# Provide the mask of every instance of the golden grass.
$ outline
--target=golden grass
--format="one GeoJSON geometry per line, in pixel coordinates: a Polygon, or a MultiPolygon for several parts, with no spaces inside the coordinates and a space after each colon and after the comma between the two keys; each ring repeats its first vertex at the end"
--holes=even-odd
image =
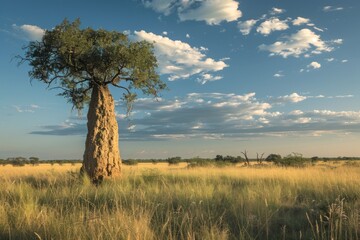
{"type": "Polygon", "coordinates": [[[0,207],[0,239],[301,239],[360,239],[360,167],[359,163],[331,162],[321,162],[313,166],[298,168],[282,168],[269,165],[245,167],[241,165],[226,167],[187,168],[187,164],[171,165],[164,163],[140,163],[134,166],[123,165],[123,177],[115,181],[106,181],[99,187],[92,186],[88,179],[78,177],[81,164],[45,165],[18,167],[0,166],[0,201],[4,203],[0,207]]]}

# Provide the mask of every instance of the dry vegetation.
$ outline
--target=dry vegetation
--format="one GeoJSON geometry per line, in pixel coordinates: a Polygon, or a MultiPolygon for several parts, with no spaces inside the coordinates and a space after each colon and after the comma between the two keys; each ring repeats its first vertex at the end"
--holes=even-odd
{"type": "Polygon", "coordinates": [[[187,168],[185,163],[173,166],[162,163],[154,164],[141,163],[135,166],[123,166],[123,178],[113,182],[108,181],[98,187],[93,186],[88,179],[78,177],[79,165],[46,165],[19,167],[0,166],[0,201],[4,204],[0,205],[0,239],[360,239],[360,164],[356,162],[339,163],[329,162],[302,168],[284,168],[268,165],[244,167],[239,165],[230,167],[187,168]]]}

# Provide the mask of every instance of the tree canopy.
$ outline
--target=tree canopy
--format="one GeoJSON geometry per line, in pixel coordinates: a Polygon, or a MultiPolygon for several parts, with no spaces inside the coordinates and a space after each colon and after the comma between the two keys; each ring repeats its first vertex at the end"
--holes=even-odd
{"type": "Polygon", "coordinates": [[[54,88],[58,88],[62,91],[58,94],[68,99],[73,105],[73,107],[79,110],[83,109],[84,105],[89,102],[92,88],[96,85],[101,86],[111,85],[125,90],[123,97],[126,102],[130,103],[135,100],[137,94],[132,90],[137,89],[141,90],[144,94],[156,96],[160,90],[165,89],[166,85],[160,80],[159,76],[156,72],[157,64],[157,60],[153,53],[153,44],[145,41],[131,41],[125,34],[114,31],[109,31],[101,29],[97,30],[90,28],[80,29],[80,20],[78,19],[70,23],[66,18],[63,22],[51,30],[46,31],[41,41],[33,41],[24,47],[25,51],[25,56],[21,57],[21,62],[28,62],[32,68],[29,72],[30,79],[36,79],[54,88]]]}

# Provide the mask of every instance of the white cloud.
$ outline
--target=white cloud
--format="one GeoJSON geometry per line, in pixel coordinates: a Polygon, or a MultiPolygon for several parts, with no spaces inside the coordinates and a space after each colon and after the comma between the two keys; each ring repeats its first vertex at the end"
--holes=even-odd
{"type": "Polygon", "coordinates": [[[307,117],[301,117],[296,119],[292,122],[296,123],[303,124],[311,122],[312,119],[307,117]]]}
{"type": "Polygon", "coordinates": [[[349,60],[345,59],[340,62],[344,63],[347,63],[348,61],[349,60]]]}
{"type": "Polygon", "coordinates": [[[270,12],[271,15],[276,15],[284,13],[286,11],[284,9],[280,9],[280,8],[273,7],[270,12]]]}
{"type": "Polygon", "coordinates": [[[298,17],[292,21],[293,25],[297,26],[311,22],[310,21],[310,19],[305,18],[301,17],[298,17]]]}
{"type": "Polygon", "coordinates": [[[40,109],[40,106],[35,104],[31,104],[29,105],[25,105],[21,106],[17,105],[13,105],[13,108],[15,108],[16,112],[21,113],[34,113],[36,109],[40,109]]]}
{"type": "Polygon", "coordinates": [[[190,38],[190,35],[188,34],[186,34],[186,38],[190,38]]]}
{"type": "Polygon", "coordinates": [[[329,6],[324,6],[323,11],[325,12],[340,11],[344,9],[343,7],[339,7],[329,6]]]}
{"type": "Polygon", "coordinates": [[[297,93],[291,93],[293,94],[278,97],[275,102],[278,103],[296,103],[306,100],[307,98],[306,96],[302,96],[297,93]]]}
{"type": "Polygon", "coordinates": [[[317,69],[321,68],[321,64],[317,62],[314,61],[312,62],[308,65],[307,66],[308,68],[317,69]]]}
{"type": "Polygon", "coordinates": [[[230,22],[236,20],[242,16],[242,12],[238,9],[239,5],[238,1],[232,0],[205,0],[201,1],[189,0],[148,0],[143,2],[145,7],[151,8],[157,12],[162,13],[167,16],[176,10],[180,20],[183,21],[189,20],[204,21],[210,25],[217,25],[224,21],[230,22]]]}
{"type": "Polygon", "coordinates": [[[164,35],[168,35],[168,32],[167,31],[163,31],[162,34],[164,35]]]}
{"type": "Polygon", "coordinates": [[[173,9],[176,5],[177,0],[153,0],[151,1],[143,1],[143,3],[145,6],[146,7],[151,8],[157,12],[162,13],[166,16],[170,14],[173,9]]]}
{"type": "Polygon", "coordinates": [[[248,35],[251,31],[254,26],[257,22],[259,20],[249,19],[251,20],[247,20],[243,22],[238,22],[238,27],[240,31],[243,35],[248,35]]]}
{"type": "Polygon", "coordinates": [[[332,40],[331,42],[336,44],[340,44],[338,45],[343,44],[343,39],[334,39],[336,40],[332,40]]]}
{"type": "Polygon", "coordinates": [[[196,8],[188,8],[180,12],[179,13],[179,17],[181,21],[189,20],[204,21],[210,25],[218,25],[220,22],[225,21],[229,22],[234,21],[241,17],[242,15],[241,11],[238,9],[239,3],[234,0],[206,0],[196,3],[201,5],[196,8]]]}
{"type": "Polygon", "coordinates": [[[261,23],[258,27],[256,31],[263,35],[267,36],[268,35],[272,32],[275,31],[279,31],[288,29],[289,27],[286,22],[288,21],[284,20],[280,20],[277,18],[271,18],[261,23]]]}
{"type": "Polygon", "coordinates": [[[17,31],[16,35],[17,34],[19,34],[19,36],[26,39],[26,40],[35,41],[41,41],[42,38],[45,33],[45,30],[37,26],[33,25],[29,25],[25,24],[25,25],[18,26],[15,24],[12,25],[12,26],[15,31],[17,31]]]}
{"type": "Polygon", "coordinates": [[[310,30],[305,28],[300,30],[296,33],[289,36],[285,37],[285,41],[278,41],[273,44],[269,45],[262,44],[259,47],[260,50],[269,51],[271,56],[277,55],[286,58],[289,56],[298,57],[302,55],[306,56],[310,56],[309,53],[315,54],[319,54],[323,52],[329,52],[333,50],[333,48],[329,46],[322,40],[321,40],[320,36],[315,34],[314,32],[310,30]]]}
{"type": "Polygon", "coordinates": [[[303,111],[299,110],[295,110],[290,112],[289,111],[289,115],[296,115],[297,116],[302,115],[305,113],[303,111]]]}
{"type": "Polygon", "coordinates": [[[334,97],[336,98],[352,98],[355,96],[350,94],[348,95],[338,95],[334,97]]]}
{"type": "Polygon", "coordinates": [[[324,32],[324,30],[315,26],[314,25],[314,29],[321,32],[324,32]]]}
{"type": "Polygon", "coordinates": [[[198,48],[192,47],[187,43],[177,40],[172,40],[167,37],[157,35],[153,33],[150,33],[143,31],[135,32],[135,38],[139,40],[145,40],[150,42],[154,42],[155,53],[157,57],[159,65],[159,70],[161,74],[169,74],[169,80],[174,80],[188,78],[193,75],[202,74],[202,76],[211,72],[216,72],[222,70],[228,66],[225,62],[220,60],[218,61],[208,57],[203,53],[209,49],[202,47],[198,48]]]}
{"type": "Polygon", "coordinates": [[[275,73],[277,74],[272,75],[277,78],[284,77],[284,75],[280,73],[275,73]]]}
{"type": "Polygon", "coordinates": [[[204,74],[200,74],[202,75],[198,78],[197,79],[198,82],[202,84],[204,84],[208,82],[220,80],[224,77],[220,76],[214,76],[210,74],[206,73],[204,74]]]}
{"type": "Polygon", "coordinates": [[[326,58],[326,61],[331,62],[332,62],[336,59],[332,58],[326,58]]]}

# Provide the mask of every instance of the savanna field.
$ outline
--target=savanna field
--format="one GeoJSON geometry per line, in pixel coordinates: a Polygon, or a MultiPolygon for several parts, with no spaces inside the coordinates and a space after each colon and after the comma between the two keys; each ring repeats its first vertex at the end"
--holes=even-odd
{"type": "Polygon", "coordinates": [[[42,164],[35,166],[16,167],[8,165],[0,167],[0,239],[194,239],[360,239],[360,162],[328,161],[300,168],[288,167],[279,167],[268,164],[247,166],[239,165],[220,167],[187,167],[187,162],[172,166],[165,163],[142,163],[132,166],[123,165],[123,176],[115,181],[106,181],[96,188],[87,178],[78,176],[80,164],[42,164]]]}

